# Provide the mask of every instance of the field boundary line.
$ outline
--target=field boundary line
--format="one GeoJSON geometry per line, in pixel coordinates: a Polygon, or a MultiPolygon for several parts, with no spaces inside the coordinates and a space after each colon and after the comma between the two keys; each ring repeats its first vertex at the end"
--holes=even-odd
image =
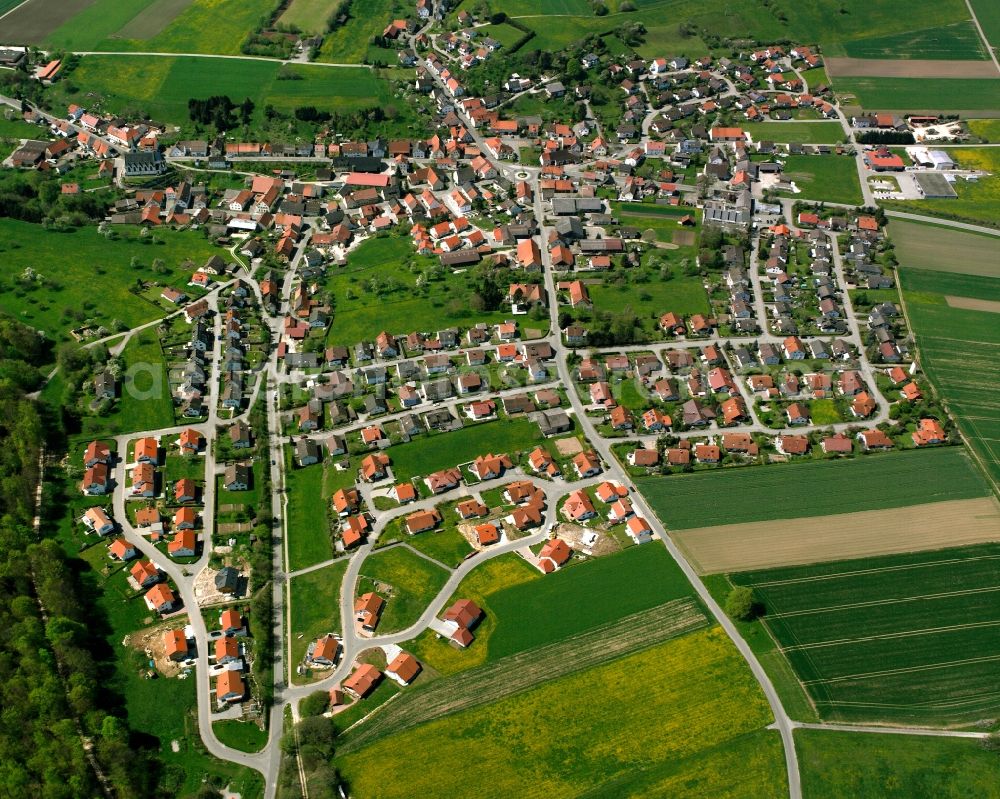
{"type": "Polygon", "coordinates": [[[936,701],[917,702],[904,704],[892,703],[863,702],[844,700],[828,700],[827,704],[851,707],[866,707],[900,709],[925,708],[956,708],[973,705],[987,700],[993,701],[1000,696],[1000,691],[989,691],[965,698],[938,702],[936,701]]]}
{"type": "Polygon", "coordinates": [[[981,657],[916,666],[904,667],[865,673],[860,673],[828,678],[806,681],[805,684],[835,683],[844,681],[868,679],[878,677],[921,672],[966,665],[1000,661],[1000,654],[981,657]]]}
{"type": "Polygon", "coordinates": [[[23,0],[12,8],[0,15],[0,20],[2,20],[22,7],[26,5],[33,0],[23,0]]]}
{"type": "Polygon", "coordinates": [[[990,59],[1000,74],[1000,63],[993,48],[981,26],[978,19],[974,8],[970,0],[965,0],[965,3],[971,16],[971,19],[974,25],[990,59]]]}
{"type": "Polygon", "coordinates": [[[803,650],[882,640],[892,640],[944,632],[1000,626],[1000,619],[995,621],[975,622],[964,624],[960,624],[887,633],[857,638],[847,638],[803,644],[796,644],[780,648],[782,652],[803,650]]]}
{"type": "Polygon", "coordinates": [[[972,589],[966,589],[955,591],[879,600],[875,600],[809,609],[769,614],[772,618],[788,618],[842,610],[886,605],[901,604],[914,601],[963,596],[1000,591],[1000,585],[972,589]]]}
{"type": "Polygon", "coordinates": [[[818,575],[809,577],[791,578],[784,580],[771,581],[749,584],[753,588],[785,585],[810,582],[836,578],[882,573],[940,565],[948,565],[956,563],[974,562],[981,560],[1000,560],[1000,555],[982,555],[968,558],[954,558],[943,560],[926,561],[918,563],[859,570],[848,572],[839,572],[826,575],[818,575]]]}

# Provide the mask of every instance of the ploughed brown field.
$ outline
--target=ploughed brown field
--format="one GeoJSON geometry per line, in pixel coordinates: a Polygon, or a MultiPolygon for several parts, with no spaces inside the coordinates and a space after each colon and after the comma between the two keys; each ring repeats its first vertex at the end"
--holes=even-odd
{"type": "Polygon", "coordinates": [[[833,515],[716,526],[670,533],[699,573],[733,572],[924,550],[1000,541],[1000,504],[993,496],[973,499],[946,501],[905,507],[833,515]]]}
{"type": "Polygon", "coordinates": [[[828,75],[832,78],[861,77],[910,78],[1000,78],[1000,74],[991,60],[979,60],[863,59],[844,57],[829,57],[824,60],[828,75]]]}
{"type": "Polygon", "coordinates": [[[32,0],[15,9],[0,22],[0,40],[9,42],[38,44],[66,22],[93,4],[96,0],[32,0]]]}

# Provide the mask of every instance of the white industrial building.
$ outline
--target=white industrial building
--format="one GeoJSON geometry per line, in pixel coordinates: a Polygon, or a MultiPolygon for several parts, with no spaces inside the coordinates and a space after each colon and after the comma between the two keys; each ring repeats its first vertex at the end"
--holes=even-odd
{"type": "Polygon", "coordinates": [[[941,150],[930,149],[922,147],[907,147],[906,152],[914,163],[922,167],[938,170],[952,170],[956,168],[956,164],[952,159],[945,151],[941,150]]]}

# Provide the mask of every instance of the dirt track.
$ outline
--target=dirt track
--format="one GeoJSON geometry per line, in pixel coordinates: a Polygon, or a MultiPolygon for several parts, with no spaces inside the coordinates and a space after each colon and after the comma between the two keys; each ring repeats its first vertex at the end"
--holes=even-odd
{"type": "Polygon", "coordinates": [[[841,57],[832,57],[824,59],[828,75],[832,78],[859,77],[910,78],[1000,78],[992,61],[953,60],[885,59],[861,59],[841,57]]]}
{"type": "Polygon", "coordinates": [[[994,497],[923,504],[909,507],[825,516],[701,528],[672,533],[673,537],[700,573],[728,572],[941,548],[1000,540],[1000,505],[994,497]]]}

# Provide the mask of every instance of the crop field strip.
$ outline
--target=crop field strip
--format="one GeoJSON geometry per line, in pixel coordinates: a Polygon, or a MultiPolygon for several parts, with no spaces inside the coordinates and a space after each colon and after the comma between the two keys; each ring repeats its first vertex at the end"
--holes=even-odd
{"type": "MultiPolygon", "coordinates": [[[[967,232],[935,225],[917,223],[891,218],[888,231],[894,245],[897,258],[902,268],[972,275],[1000,277],[1000,265],[996,256],[998,241],[996,236],[967,232]]],[[[953,283],[947,293],[960,295],[964,294],[953,283]]],[[[938,287],[931,285],[930,290],[938,291],[938,287]]]]}
{"type": "Polygon", "coordinates": [[[751,586],[766,609],[764,621],[822,715],[828,719],[929,723],[969,723],[995,712],[1000,694],[995,687],[1000,670],[1000,546],[988,545],[925,553],[732,575],[734,583],[751,586]]]}
{"type": "Polygon", "coordinates": [[[684,530],[671,534],[694,567],[702,574],[741,571],[925,550],[935,550],[945,546],[957,546],[1000,541],[1000,506],[994,496],[920,504],[896,508],[791,519],[754,522],[684,530]]]}
{"type": "Polygon", "coordinates": [[[788,795],[779,735],[766,727],[773,719],[760,688],[720,627],[713,625],[611,660],[601,659],[589,668],[539,683],[528,690],[390,735],[344,757],[339,745],[335,765],[355,795],[393,799],[416,796],[465,796],[473,784],[478,799],[563,799],[664,796],[685,799],[708,796],[765,797],[788,795]]]}
{"type": "Polygon", "coordinates": [[[900,59],[983,60],[987,59],[981,38],[971,20],[946,25],[896,34],[851,40],[845,43],[844,48],[849,57],[857,59],[900,59]]]}
{"type": "Polygon", "coordinates": [[[967,453],[957,446],[929,450],[902,452],[846,460],[777,465],[640,479],[635,482],[660,518],[672,531],[729,524],[810,517],[821,515],[884,509],[926,503],[988,496],[989,489],[967,453]],[[864,491],[863,487],[878,483],[879,492],[864,491]]]}
{"type": "Polygon", "coordinates": [[[338,754],[348,754],[384,737],[459,711],[494,702],[528,689],[539,683],[591,667],[654,645],[707,625],[708,621],[695,599],[684,598],[671,601],[654,608],[628,616],[556,643],[529,650],[503,658],[492,663],[430,684],[425,690],[408,692],[403,698],[380,710],[354,734],[345,736],[338,746],[338,754]]]}
{"type": "Polygon", "coordinates": [[[909,321],[915,335],[922,366],[939,394],[955,417],[960,429],[995,487],[1000,485],[1000,402],[996,398],[1000,383],[1000,327],[993,312],[955,308],[948,303],[947,296],[961,296],[989,302],[1000,301],[1000,281],[993,278],[903,268],[899,271],[909,321]]]}

